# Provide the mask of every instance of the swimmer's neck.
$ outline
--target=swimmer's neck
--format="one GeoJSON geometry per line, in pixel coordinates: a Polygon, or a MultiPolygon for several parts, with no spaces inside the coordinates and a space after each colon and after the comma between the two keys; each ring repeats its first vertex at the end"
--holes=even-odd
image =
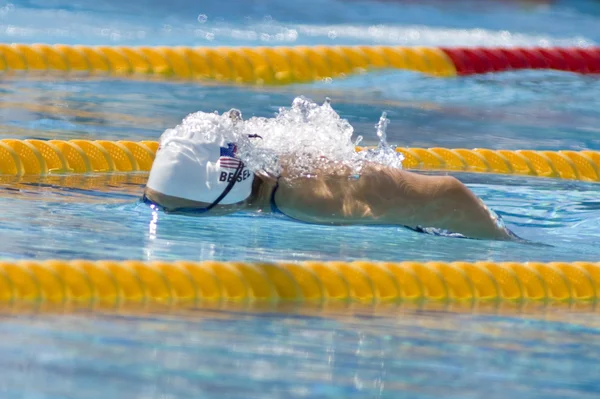
{"type": "Polygon", "coordinates": [[[252,187],[252,192],[250,198],[246,202],[244,210],[261,212],[262,213],[271,213],[271,198],[276,187],[275,181],[269,181],[265,180],[259,176],[255,176],[252,187]]]}

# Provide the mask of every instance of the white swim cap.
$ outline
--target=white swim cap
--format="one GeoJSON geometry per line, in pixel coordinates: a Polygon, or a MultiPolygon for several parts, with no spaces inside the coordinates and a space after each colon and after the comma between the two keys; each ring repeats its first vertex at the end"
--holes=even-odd
{"type": "Polygon", "coordinates": [[[229,192],[220,200],[218,204],[233,204],[246,200],[251,194],[254,175],[237,156],[238,147],[235,142],[236,137],[232,132],[235,127],[235,121],[231,112],[222,115],[202,113],[193,114],[184,119],[183,123],[174,129],[169,129],[162,135],[159,148],[150,172],[147,187],[162,194],[183,199],[213,204],[229,188],[229,192]]]}

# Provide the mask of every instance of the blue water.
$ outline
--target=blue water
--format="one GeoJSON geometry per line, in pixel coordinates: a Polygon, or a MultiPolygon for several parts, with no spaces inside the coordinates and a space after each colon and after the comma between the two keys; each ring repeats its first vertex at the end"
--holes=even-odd
{"type": "MultiPolygon", "coordinates": [[[[190,397],[431,398],[531,398],[598,397],[600,390],[594,370],[600,353],[597,346],[600,322],[592,306],[579,309],[547,309],[515,314],[515,309],[447,310],[396,308],[377,310],[338,309],[333,314],[320,310],[274,310],[271,314],[208,310],[171,315],[163,309],[144,316],[67,314],[28,315],[8,307],[0,327],[0,389],[2,398],[186,398],[190,397]]],[[[472,174],[456,175],[498,212],[518,235],[547,246],[430,237],[395,228],[309,226],[274,217],[242,213],[228,217],[197,219],[157,214],[137,202],[147,175],[78,176],[19,179],[0,177],[0,259],[72,259],[305,260],[310,259],[575,261],[600,259],[600,202],[597,184],[559,180],[472,174]]],[[[240,108],[245,116],[270,116],[301,94],[320,102],[328,95],[336,111],[349,120],[368,145],[375,142],[374,126],[383,110],[391,120],[387,137],[392,145],[600,151],[600,79],[565,73],[530,71],[441,80],[409,72],[385,71],[364,76],[279,88],[226,87],[214,84],[139,82],[101,80],[13,77],[0,80],[0,138],[156,140],[165,128],[175,125],[189,112],[240,108]]],[[[294,2],[274,1],[196,2],[179,0],[142,2],[31,0],[0,4],[0,41],[132,45],[249,45],[337,44],[587,46],[600,44],[600,2],[596,1],[322,1],[294,2]]]]}
{"type": "Polygon", "coordinates": [[[0,361],[2,398],[9,398],[347,398],[592,398],[598,395],[596,364],[599,359],[598,326],[586,320],[586,314],[565,310],[536,310],[510,317],[451,311],[436,312],[408,307],[389,309],[396,317],[380,315],[372,310],[342,309],[323,311],[250,314],[234,310],[202,310],[173,317],[157,315],[29,315],[4,319],[0,327],[0,361]]]}

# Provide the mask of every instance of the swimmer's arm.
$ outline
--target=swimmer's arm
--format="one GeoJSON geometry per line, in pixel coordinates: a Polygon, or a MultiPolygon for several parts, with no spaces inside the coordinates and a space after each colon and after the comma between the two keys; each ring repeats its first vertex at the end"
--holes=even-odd
{"type": "Polygon", "coordinates": [[[425,177],[431,177],[439,181],[440,189],[432,197],[425,196],[422,201],[427,204],[417,213],[415,220],[416,224],[422,227],[436,227],[459,233],[472,238],[507,240],[512,238],[506,229],[489,210],[485,204],[470,190],[456,178],[449,176],[421,176],[425,177]]]}
{"type": "Polygon", "coordinates": [[[293,218],[315,223],[350,224],[354,223],[400,225],[412,227],[433,227],[447,230],[474,238],[497,239],[509,239],[508,232],[498,225],[482,201],[457,179],[447,176],[426,176],[400,170],[374,167],[362,173],[358,180],[346,177],[310,178],[286,179],[282,180],[276,197],[277,203],[281,210],[293,218]]]}

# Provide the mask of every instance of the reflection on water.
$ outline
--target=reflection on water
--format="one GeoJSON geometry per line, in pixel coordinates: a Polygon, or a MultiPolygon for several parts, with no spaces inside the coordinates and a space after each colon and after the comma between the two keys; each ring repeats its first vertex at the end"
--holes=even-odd
{"type": "Polygon", "coordinates": [[[580,308],[534,306],[517,310],[518,304],[510,309],[490,308],[476,310],[467,305],[452,309],[406,305],[377,308],[343,305],[326,308],[246,309],[242,306],[222,304],[218,307],[171,312],[159,309],[121,309],[119,313],[49,312],[6,310],[0,328],[0,362],[4,371],[0,379],[5,393],[35,397],[120,398],[140,397],[153,398],[241,398],[309,397],[314,398],[429,398],[433,397],[540,398],[594,397],[599,392],[594,365],[600,358],[597,336],[600,332],[600,319],[591,305],[580,308]]]}

